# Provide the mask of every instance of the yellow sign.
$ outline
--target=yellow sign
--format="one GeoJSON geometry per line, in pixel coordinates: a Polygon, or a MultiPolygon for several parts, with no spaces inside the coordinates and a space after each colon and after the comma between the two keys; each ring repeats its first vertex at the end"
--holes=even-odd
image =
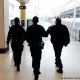
{"type": "Polygon", "coordinates": [[[25,9],[20,9],[20,16],[21,20],[25,20],[26,18],[25,9]]]}

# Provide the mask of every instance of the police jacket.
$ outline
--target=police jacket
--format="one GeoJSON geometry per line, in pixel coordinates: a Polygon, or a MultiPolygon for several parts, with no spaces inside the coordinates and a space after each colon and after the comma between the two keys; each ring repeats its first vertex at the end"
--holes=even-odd
{"type": "Polygon", "coordinates": [[[25,31],[24,30],[20,25],[16,24],[17,25],[13,25],[10,29],[8,33],[7,42],[8,44],[11,39],[11,45],[22,45],[25,39],[25,31]]]}
{"type": "Polygon", "coordinates": [[[31,44],[35,44],[41,42],[42,42],[42,37],[47,37],[47,33],[44,28],[40,25],[36,24],[34,26],[34,24],[30,26],[29,25],[26,31],[26,38],[27,42],[31,44]]]}

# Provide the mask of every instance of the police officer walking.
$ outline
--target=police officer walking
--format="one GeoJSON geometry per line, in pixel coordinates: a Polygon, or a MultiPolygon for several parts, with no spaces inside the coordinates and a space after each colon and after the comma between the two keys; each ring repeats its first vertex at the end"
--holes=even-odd
{"type": "Polygon", "coordinates": [[[56,24],[52,26],[49,27],[47,31],[48,35],[49,33],[51,37],[51,42],[53,45],[55,53],[55,62],[56,66],[60,69],[56,70],[58,71],[56,72],[63,73],[63,68],[62,70],[63,67],[61,59],[61,53],[63,46],[67,46],[68,45],[70,41],[69,32],[66,26],[62,24],[61,23],[61,19],[60,18],[56,18],[56,24]]]}
{"type": "Polygon", "coordinates": [[[21,27],[23,26],[20,26],[19,22],[20,24],[19,18],[16,17],[14,20],[15,25],[14,23],[13,27],[12,25],[8,33],[7,40],[7,44],[8,46],[10,41],[11,42],[11,46],[13,53],[13,57],[16,68],[17,66],[17,71],[20,71],[21,57],[23,49],[23,43],[25,39],[25,32],[23,28],[21,27]]]}
{"type": "Polygon", "coordinates": [[[39,75],[40,73],[40,63],[42,51],[41,51],[44,44],[42,40],[42,37],[47,37],[47,34],[45,30],[42,26],[37,24],[38,22],[38,17],[36,16],[34,16],[32,22],[33,20],[33,24],[30,26],[28,26],[26,33],[26,39],[29,44],[32,58],[32,66],[34,70],[33,69],[34,75],[39,75]]]}

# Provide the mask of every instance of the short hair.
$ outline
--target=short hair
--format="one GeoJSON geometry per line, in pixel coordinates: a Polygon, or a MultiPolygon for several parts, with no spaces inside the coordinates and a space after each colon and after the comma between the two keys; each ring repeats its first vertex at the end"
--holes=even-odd
{"type": "Polygon", "coordinates": [[[19,23],[19,21],[20,21],[18,17],[17,16],[14,20],[15,23],[19,23]]]}
{"type": "Polygon", "coordinates": [[[33,18],[33,23],[38,23],[38,18],[39,17],[35,16],[33,18]]]}
{"type": "Polygon", "coordinates": [[[56,18],[56,23],[62,24],[61,23],[61,18],[59,17],[56,18]]]}

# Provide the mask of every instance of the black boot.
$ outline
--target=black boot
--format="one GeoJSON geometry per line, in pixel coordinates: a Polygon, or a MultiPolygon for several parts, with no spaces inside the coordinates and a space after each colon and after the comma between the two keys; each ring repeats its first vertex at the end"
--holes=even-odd
{"type": "Polygon", "coordinates": [[[59,63],[55,62],[56,67],[60,68],[64,68],[63,67],[62,63],[59,63]]]}
{"type": "Polygon", "coordinates": [[[17,71],[20,71],[20,65],[17,65],[17,71]]]}
{"type": "Polygon", "coordinates": [[[34,80],[38,80],[39,75],[34,75],[34,80]]]}
{"type": "Polygon", "coordinates": [[[34,72],[33,70],[34,75],[38,75],[42,73],[39,71],[34,70],[34,72]]]}
{"type": "Polygon", "coordinates": [[[61,74],[63,73],[63,69],[61,68],[60,68],[56,71],[61,74]]]}

